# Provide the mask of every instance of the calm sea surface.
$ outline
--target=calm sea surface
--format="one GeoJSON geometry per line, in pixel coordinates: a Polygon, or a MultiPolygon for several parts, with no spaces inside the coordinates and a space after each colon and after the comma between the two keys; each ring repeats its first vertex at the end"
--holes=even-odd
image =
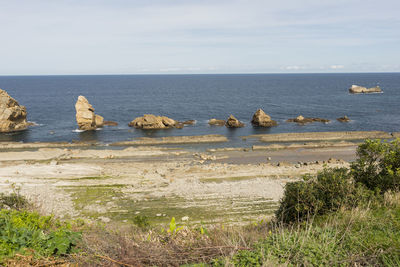
{"type": "Polygon", "coordinates": [[[0,76],[0,88],[5,90],[21,104],[26,106],[29,120],[40,125],[23,132],[10,134],[0,134],[0,141],[52,141],[95,140],[106,143],[131,139],[144,136],[155,137],[212,134],[222,134],[227,136],[234,142],[244,135],[290,132],[370,130],[400,131],[400,73],[366,73],[364,74],[275,74],[229,75],[110,75],[88,76],[0,76]],[[77,132],[74,105],[79,95],[85,95],[98,113],[106,119],[120,123],[118,127],[105,127],[101,130],[90,132],[77,132]],[[128,123],[135,118],[147,113],[167,116],[180,121],[195,119],[198,124],[180,129],[149,131],[138,130],[128,127],[128,123]],[[276,127],[267,129],[251,127],[250,121],[253,114],[258,108],[262,109],[280,124],[276,127]],[[226,119],[231,114],[246,123],[246,127],[239,129],[228,129],[224,127],[210,127],[206,122],[211,118],[226,119]],[[316,123],[301,126],[293,123],[285,123],[286,119],[295,117],[301,114],[306,117],[318,117],[330,119],[331,123],[326,124],[316,123]],[[347,89],[353,84],[369,87],[379,85],[383,90],[384,94],[350,95],[347,89]],[[352,121],[348,123],[340,123],[335,119],[346,114],[352,121]]]}

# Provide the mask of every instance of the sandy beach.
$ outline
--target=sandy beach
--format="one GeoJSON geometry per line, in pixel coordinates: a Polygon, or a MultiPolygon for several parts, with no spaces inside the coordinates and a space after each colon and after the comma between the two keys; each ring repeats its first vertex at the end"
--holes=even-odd
{"type": "Polygon", "coordinates": [[[108,146],[98,144],[38,143],[0,143],[0,192],[10,191],[17,186],[44,214],[54,213],[58,217],[75,217],[80,216],[92,220],[129,222],[139,215],[147,216],[153,223],[166,222],[173,216],[177,218],[188,216],[191,223],[206,222],[241,223],[271,216],[276,208],[286,182],[298,179],[305,174],[314,174],[325,167],[347,167],[355,157],[357,145],[363,137],[391,137],[389,133],[371,132],[347,134],[345,139],[342,132],[327,135],[317,133],[299,134],[299,140],[310,140],[304,136],[313,136],[313,140],[299,143],[293,134],[254,136],[246,137],[274,140],[263,145],[237,148],[229,147],[229,140],[223,136],[176,137],[172,138],[156,139],[147,138],[108,146]],[[189,140],[198,143],[224,142],[225,147],[197,151],[184,146],[189,140]],[[174,147],[164,146],[170,142],[174,147]]]}

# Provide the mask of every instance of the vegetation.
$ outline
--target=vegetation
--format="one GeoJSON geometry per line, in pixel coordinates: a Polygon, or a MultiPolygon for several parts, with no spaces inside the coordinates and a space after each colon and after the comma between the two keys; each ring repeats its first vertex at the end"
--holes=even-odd
{"type": "Polygon", "coordinates": [[[100,225],[89,225],[81,235],[72,223],[58,221],[48,216],[41,216],[34,212],[25,211],[27,204],[26,200],[18,194],[0,196],[0,204],[3,209],[0,213],[0,263],[7,263],[20,255],[32,255],[37,258],[53,257],[59,259],[73,254],[73,260],[83,265],[158,266],[270,266],[282,265],[295,266],[400,266],[400,142],[396,140],[391,142],[376,140],[367,140],[357,149],[357,158],[349,168],[326,169],[314,176],[304,176],[302,180],[287,184],[275,220],[258,222],[248,226],[193,226],[172,217],[168,226],[159,228],[151,226],[146,216],[136,216],[133,220],[134,226],[128,228],[100,225]]]}
{"type": "Polygon", "coordinates": [[[351,166],[351,171],[354,178],[355,182],[361,183],[371,190],[382,193],[386,192],[389,190],[398,191],[400,186],[400,139],[397,139],[391,142],[386,142],[379,140],[366,140],[365,143],[360,145],[357,151],[357,159],[351,166]]]}
{"type": "Polygon", "coordinates": [[[28,255],[32,255],[36,257],[47,257],[57,255],[65,255],[74,252],[75,247],[80,238],[81,234],[71,230],[71,225],[54,220],[51,216],[41,216],[34,212],[11,210],[4,209],[0,211],[0,262],[17,254],[28,255]]]}

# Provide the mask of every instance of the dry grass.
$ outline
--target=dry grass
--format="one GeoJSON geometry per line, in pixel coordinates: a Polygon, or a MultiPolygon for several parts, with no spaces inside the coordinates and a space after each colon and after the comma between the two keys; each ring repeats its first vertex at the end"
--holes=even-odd
{"type": "Polygon", "coordinates": [[[197,263],[211,263],[214,259],[222,257],[231,258],[238,250],[251,250],[251,244],[259,240],[268,232],[268,228],[264,226],[255,227],[230,227],[214,226],[202,233],[199,228],[185,227],[174,233],[163,232],[156,230],[144,230],[134,227],[126,227],[117,231],[100,227],[92,227],[90,231],[86,232],[84,236],[84,243],[86,244],[85,253],[76,258],[83,264],[90,266],[100,265],[105,266],[179,266],[184,264],[197,263]]]}

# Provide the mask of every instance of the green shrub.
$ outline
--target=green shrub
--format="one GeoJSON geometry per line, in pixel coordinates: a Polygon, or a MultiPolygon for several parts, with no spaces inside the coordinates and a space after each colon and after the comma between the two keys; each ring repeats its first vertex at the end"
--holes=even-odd
{"type": "Polygon", "coordinates": [[[75,247],[81,236],[80,233],[72,231],[70,226],[56,221],[50,216],[40,216],[39,214],[25,211],[7,210],[0,210],[0,263],[5,259],[11,257],[17,253],[24,254],[29,253],[39,257],[46,257],[54,255],[64,255],[73,252],[75,247]]]}
{"type": "Polygon", "coordinates": [[[276,213],[276,217],[280,220],[286,223],[294,222],[302,220],[306,218],[310,215],[319,214],[325,214],[329,212],[337,210],[344,205],[348,205],[352,206],[356,205],[363,192],[357,189],[347,169],[343,168],[337,168],[335,169],[326,169],[316,175],[316,177],[304,176],[302,181],[287,183],[285,189],[283,197],[280,202],[280,206],[276,213]]]}
{"type": "Polygon", "coordinates": [[[357,160],[351,164],[351,172],[356,182],[361,183],[371,190],[383,193],[390,190],[393,191],[398,191],[400,186],[400,140],[396,138],[396,140],[389,142],[378,140],[367,140],[357,148],[357,160]]]}

